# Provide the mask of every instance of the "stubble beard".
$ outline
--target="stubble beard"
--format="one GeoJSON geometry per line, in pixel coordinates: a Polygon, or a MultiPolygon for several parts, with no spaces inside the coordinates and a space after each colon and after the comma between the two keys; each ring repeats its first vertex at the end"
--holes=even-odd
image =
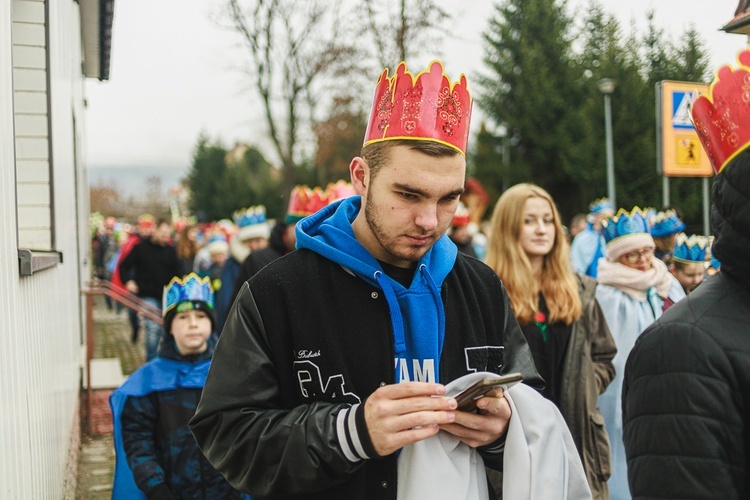
{"type": "Polygon", "coordinates": [[[405,260],[414,263],[418,262],[427,252],[432,245],[425,248],[404,247],[411,250],[399,249],[393,238],[389,237],[386,231],[383,227],[381,214],[374,203],[371,198],[371,191],[368,190],[365,202],[365,220],[372,234],[378,243],[386,252],[400,260],[405,260]]]}

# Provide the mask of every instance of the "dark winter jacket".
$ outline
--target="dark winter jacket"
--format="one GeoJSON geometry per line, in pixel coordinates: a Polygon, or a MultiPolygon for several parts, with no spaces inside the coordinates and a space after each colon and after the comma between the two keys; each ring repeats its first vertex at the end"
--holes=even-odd
{"type": "Polygon", "coordinates": [[[288,225],[279,221],[274,227],[269,238],[269,243],[267,247],[250,253],[241,266],[238,274],[234,283],[233,293],[229,302],[230,306],[236,298],[243,284],[269,263],[284,255],[293,249],[287,249],[283,239],[284,234],[288,225]]]}
{"type": "MultiPolygon", "coordinates": [[[[190,426],[203,452],[236,488],[258,497],[305,498],[396,498],[396,454],[377,459],[367,431],[363,412],[365,399],[380,386],[394,382],[394,348],[388,308],[381,291],[336,264],[308,250],[299,250],[270,264],[242,289],[223,332],[196,416],[190,426]]],[[[476,260],[458,254],[454,267],[439,290],[445,307],[445,340],[440,361],[441,382],[446,383],[476,369],[502,373],[521,371],[530,385],[541,385],[527,345],[509,305],[504,288],[491,269],[476,260]]],[[[485,454],[485,464],[501,468],[501,456],[485,454]]]]}
{"type": "MultiPolygon", "coordinates": [[[[194,413],[201,395],[201,387],[179,387],[171,390],[155,391],[142,396],[129,396],[125,402],[121,417],[122,440],[128,463],[138,488],[150,495],[165,485],[175,498],[202,499],[242,498],[241,494],[232,489],[225,479],[210,465],[199,449],[186,424],[194,413]]],[[[209,340],[209,350],[197,355],[183,356],[178,353],[171,336],[165,334],[159,348],[159,358],[192,364],[210,360],[213,352],[213,343],[209,340]]]]}
{"type": "Polygon", "coordinates": [[[179,262],[174,247],[170,245],[163,246],[155,244],[148,238],[133,247],[132,251],[119,263],[120,272],[122,276],[132,276],[139,288],[138,296],[154,298],[161,302],[164,288],[174,276],[180,276],[179,262]]]}
{"type": "Polygon", "coordinates": [[[685,299],[677,303],[641,335],[627,361],[623,391],[624,443],[628,461],[628,476],[631,492],[635,498],[700,498],[731,499],[750,498],[750,258],[750,153],[746,149],[715,180],[712,222],[716,238],[713,248],[715,255],[722,263],[721,271],[705,281],[685,299]]]}

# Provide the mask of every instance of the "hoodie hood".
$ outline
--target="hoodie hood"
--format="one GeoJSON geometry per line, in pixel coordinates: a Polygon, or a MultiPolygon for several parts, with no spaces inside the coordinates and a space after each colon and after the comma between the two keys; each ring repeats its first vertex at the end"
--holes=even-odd
{"type": "Polygon", "coordinates": [[[382,291],[388,305],[393,333],[396,375],[396,381],[439,381],[439,361],[443,343],[445,324],[445,316],[440,287],[454,265],[457,253],[456,246],[446,235],[442,236],[418,262],[411,285],[406,288],[385,274],[379,262],[356,240],[352,225],[361,208],[361,197],[355,196],[333,203],[298,223],[296,229],[298,249],[308,249],[342,266],[349,272],[382,291]]]}

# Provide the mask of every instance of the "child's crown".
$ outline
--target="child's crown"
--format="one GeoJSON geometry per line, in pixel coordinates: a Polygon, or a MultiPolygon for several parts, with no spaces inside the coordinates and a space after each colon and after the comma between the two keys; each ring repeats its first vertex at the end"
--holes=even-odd
{"type": "Polygon", "coordinates": [[[673,260],[688,263],[696,262],[703,263],[707,260],[707,252],[710,247],[708,237],[697,235],[692,235],[689,237],[684,233],[678,234],[675,242],[675,246],[673,254],[673,260]]]}
{"type": "Polygon", "coordinates": [[[262,205],[252,206],[246,209],[244,208],[234,212],[233,217],[234,222],[240,229],[244,227],[267,222],[266,221],[266,208],[262,205]]]}
{"type": "Polygon", "coordinates": [[[599,213],[605,211],[609,211],[614,212],[614,208],[612,204],[608,198],[604,197],[599,199],[594,200],[589,206],[589,213],[594,214],[599,213]]]}
{"type": "Polygon", "coordinates": [[[214,296],[209,277],[201,278],[196,273],[191,273],[182,278],[178,277],[174,277],[167,286],[164,287],[163,296],[163,314],[165,315],[180,303],[188,301],[198,301],[205,302],[212,310],[214,306],[214,296]]]}
{"type": "Polygon", "coordinates": [[[652,221],[652,226],[650,231],[653,237],[663,237],[675,234],[685,229],[685,225],[675,210],[670,209],[666,211],[656,213],[654,217],[649,219],[652,221]]]}

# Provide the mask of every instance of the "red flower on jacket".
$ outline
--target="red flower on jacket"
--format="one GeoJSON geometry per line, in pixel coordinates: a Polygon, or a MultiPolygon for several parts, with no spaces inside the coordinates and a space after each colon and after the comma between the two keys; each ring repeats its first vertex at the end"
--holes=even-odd
{"type": "Polygon", "coordinates": [[[537,323],[545,323],[547,318],[545,314],[543,312],[539,311],[534,314],[534,321],[537,323]]]}

